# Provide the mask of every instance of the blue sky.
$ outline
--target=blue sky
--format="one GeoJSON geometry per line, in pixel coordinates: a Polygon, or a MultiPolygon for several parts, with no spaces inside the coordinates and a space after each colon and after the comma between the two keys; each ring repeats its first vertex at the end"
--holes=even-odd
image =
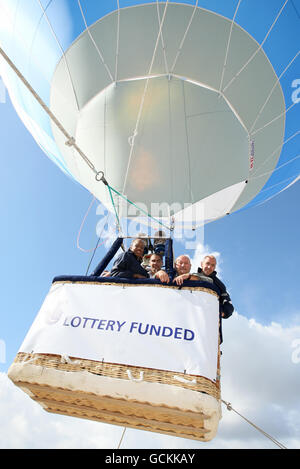
{"type": "MultiPolygon", "coordinates": [[[[2,222],[0,231],[1,265],[0,388],[0,447],[50,447],[115,447],[121,433],[120,428],[45,414],[35,403],[9,383],[6,374],[51,285],[53,277],[64,274],[85,275],[92,252],[83,252],[76,247],[77,236],[83,219],[92,200],[91,194],[61,172],[40,149],[15,112],[7,94],[0,89],[0,134],[2,166],[0,192],[2,222]]],[[[300,378],[300,352],[292,357],[300,336],[299,278],[300,252],[299,246],[300,232],[300,186],[299,181],[290,188],[262,205],[230,215],[205,227],[203,244],[199,244],[196,250],[187,252],[197,266],[203,253],[216,252],[221,277],[228,287],[236,312],[234,316],[224,323],[222,397],[233,402],[246,415],[289,447],[300,448],[300,413],[299,400],[300,378]]],[[[268,448],[273,446],[225,411],[218,438],[207,446],[219,448],[242,447],[268,448]]],[[[159,448],[167,447],[198,448],[198,443],[141,432],[128,431],[124,440],[124,447],[159,448]]],[[[99,219],[96,202],[87,216],[80,238],[80,246],[91,251],[97,242],[96,227],[99,219]]],[[[285,95],[288,105],[293,91],[292,82],[300,77],[299,61],[284,77],[285,95]]],[[[288,115],[289,135],[299,130],[300,102],[288,115]]],[[[280,73],[284,64],[282,58],[283,46],[275,49],[266,43],[267,50],[280,73]]],[[[299,134],[283,151],[295,157],[299,154],[299,134]]],[[[261,41],[266,27],[265,17],[261,14],[261,20],[252,24],[261,41]]],[[[90,269],[92,269],[106,252],[102,245],[98,250],[90,269]]],[[[175,242],[175,256],[185,251],[183,243],[175,242]]],[[[241,25],[247,10],[240,9],[241,25]]],[[[294,169],[299,168],[299,158],[294,169]]],[[[261,3],[255,0],[258,9],[261,3]]]]}
{"type": "MultiPolygon", "coordinates": [[[[206,226],[204,232],[204,243],[199,252],[207,250],[219,253],[221,274],[229,290],[238,315],[224,323],[224,347],[223,382],[224,398],[238,404],[247,416],[291,447],[300,447],[299,428],[289,415],[299,422],[299,413],[291,403],[299,393],[299,363],[292,363],[292,346],[295,340],[300,339],[300,310],[298,301],[300,252],[299,247],[300,222],[299,217],[300,183],[297,183],[288,190],[261,206],[237,213],[206,226]],[[271,399],[263,395],[261,405],[257,404],[257,390],[254,385],[259,376],[262,389],[270,387],[280,393],[281,375],[276,376],[277,363],[290,372],[283,383],[294,390],[294,396],[287,395],[289,409],[280,407],[282,394],[271,399]],[[248,401],[240,400],[245,392],[249,395],[248,401]],[[256,398],[255,413],[251,406],[256,398]]],[[[5,345],[5,358],[0,365],[2,379],[13,360],[50,287],[53,277],[62,274],[84,274],[92,253],[84,253],[77,248],[76,241],[80,226],[92,199],[89,193],[62,173],[40,150],[17,116],[7,96],[6,102],[0,105],[1,158],[2,162],[1,207],[2,219],[0,237],[2,256],[1,283],[2,287],[0,343],[5,345]]],[[[25,395],[5,380],[0,389],[2,393],[2,420],[7,422],[5,433],[1,437],[3,447],[114,447],[121,435],[120,428],[85,422],[46,414],[25,395]],[[25,437],[24,422],[31,428],[33,421],[44,430],[39,444],[25,437]],[[10,409],[19,409],[23,424],[12,424],[10,409]],[[78,435],[83,431],[90,435],[90,439],[78,440],[78,435]],[[103,438],[98,440],[99,431],[103,438]],[[56,428],[61,428],[63,435],[56,428]]],[[[274,447],[267,440],[256,435],[233,415],[227,413],[220,427],[220,436],[206,447],[226,447],[274,447]]],[[[147,433],[128,430],[122,447],[158,448],[169,447],[198,448],[199,444],[186,440],[180,440],[147,433]]],[[[89,213],[80,238],[80,247],[87,249],[93,249],[97,240],[96,227],[98,220],[95,204],[89,213]]],[[[92,265],[96,264],[104,253],[104,249],[100,247],[92,265]]],[[[175,243],[175,254],[181,254],[183,247],[182,243],[175,243]]],[[[189,251],[192,258],[196,253],[189,251]]]]}
{"type": "MultiPolygon", "coordinates": [[[[4,315],[0,337],[6,341],[8,363],[12,360],[24,335],[40,306],[54,276],[65,274],[84,274],[92,253],[85,253],[77,248],[76,241],[80,226],[92,199],[91,194],[66,176],[44,155],[18,118],[7,96],[6,103],[0,104],[1,128],[1,157],[3,164],[1,191],[2,221],[1,237],[2,257],[1,282],[3,286],[2,309],[4,315]]],[[[299,279],[300,252],[299,247],[300,221],[299,215],[300,183],[296,184],[276,197],[260,206],[236,213],[208,225],[204,229],[204,244],[221,254],[222,277],[227,285],[236,309],[248,318],[254,318],[265,325],[273,320],[288,324],[296,320],[299,313],[297,294],[299,279]]],[[[87,250],[93,249],[97,241],[96,226],[100,218],[96,213],[96,202],[89,213],[81,233],[80,246],[87,250]]],[[[91,267],[95,266],[105,251],[100,246],[91,267]]],[[[175,254],[179,255],[185,247],[180,243],[175,243],[175,254]]],[[[194,251],[187,251],[192,258],[194,251]]]]}

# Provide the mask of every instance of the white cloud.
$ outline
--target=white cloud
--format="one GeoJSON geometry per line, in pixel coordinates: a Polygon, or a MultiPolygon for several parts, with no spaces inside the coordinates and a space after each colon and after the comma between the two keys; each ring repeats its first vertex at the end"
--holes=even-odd
{"type": "Polygon", "coordinates": [[[192,267],[191,271],[195,272],[201,264],[201,262],[206,255],[212,255],[216,258],[217,262],[217,265],[218,275],[220,275],[220,266],[222,263],[221,257],[220,253],[216,251],[212,251],[210,247],[208,245],[204,245],[200,243],[196,247],[193,258],[191,259],[192,267]]]}
{"type": "MultiPolygon", "coordinates": [[[[235,313],[223,326],[224,338],[221,366],[222,376],[222,398],[230,402],[236,410],[289,448],[300,448],[300,405],[299,400],[300,378],[300,363],[294,363],[292,359],[294,341],[300,338],[300,326],[285,328],[276,323],[265,326],[235,313]]],[[[89,421],[49,414],[9,381],[5,373],[0,373],[0,416],[1,420],[0,441],[0,448],[116,448],[121,438],[122,428],[89,421]]],[[[217,436],[212,442],[206,443],[170,437],[158,434],[127,429],[122,444],[122,448],[245,448],[275,448],[274,444],[233,412],[223,407],[223,415],[217,436]]]]}
{"type": "Polygon", "coordinates": [[[35,448],[113,448],[121,434],[121,428],[95,422],[57,415],[51,414],[45,411],[26,394],[12,384],[5,373],[0,373],[0,416],[1,420],[0,435],[0,448],[35,448]]]}
{"type": "MultiPolygon", "coordinates": [[[[300,326],[285,328],[276,322],[265,326],[234,313],[232,318],[223,322],[223,331],[224,339],[222,361],[223,376],[222,383],[222,396],[224,400],[231,400],[232,405],[243,415],[280,441],[288,447],[300,446],[300,429],[298,424],[300,415],[299,393],[300,385],[300,364],[293,362],[293,343],[300,334],[300,326]]],[[[230,418],[223,422],[224,434],[231,438],[240,435],[242,441],[241,425],[234,414],[230,418]]],[[[255,436],[255,431],[247,424],[248,428],[244,427],[247,434],[255,436]]],[[[262,448],[268,441],[262,435],[259,440],[262,448]]]]}

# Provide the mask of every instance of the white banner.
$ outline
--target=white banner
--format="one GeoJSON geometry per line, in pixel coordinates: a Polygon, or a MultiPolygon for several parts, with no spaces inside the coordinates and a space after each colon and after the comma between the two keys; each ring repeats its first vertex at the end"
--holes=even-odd
{"type": "Polygon", "coordinates": [[[179,372],[206,377],[216,381],[218,346],[219,318],[219,305],[217,296],[207,291],[191,290],[182,290],[157,286],[128,286],[100,284],[58,283],[53,285],[21,347],[19,352],[32,353],[46,353],[99,361],[179,372]]]}

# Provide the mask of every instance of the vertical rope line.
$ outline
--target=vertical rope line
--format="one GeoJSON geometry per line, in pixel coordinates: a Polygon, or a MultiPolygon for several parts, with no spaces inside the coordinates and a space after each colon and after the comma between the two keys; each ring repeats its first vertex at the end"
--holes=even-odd
{"type": "Polygon", "coordinates": [[[90,29],[86,21],[86,19],[83,11],[82,8],[80,0],[77,0],[85,26],[87,32],[96,50],[98,55],[100,58],[101,62],[104,66],[111,80],[111,82],[114,82],[114,79],[110,70],[104,59],[103,55],[100,49],[94,39],[92,33],[91,35],[90,29]]]}
{"type": "Polygon", "coordinates": [[[135,138],[138,132],[138,129],[144,105],[145,97],[147,92],[150,76],[152,69],[157,49],[161,33],[165,18],[168,4],[168,0],[167,0],[165,6],[162,20],[159,29],[154,49],[149,69],[148,74],[145,85],[144,90],[140,104],[136,123],[135,127],[134,132],[131,138],[130,151],[126,172],[124,180],[123,188],[122,192],[124,193],[129,171],[135,142],[135,138]]]}
{"type": "Polygon", "coordinates": [[[100,241],[100,235],[97,240],[95,248],[94,247],[93,252],[88,264],[87,267],[85,275],[86,276],[88,275],[89,269],[93,260],[94,257],[100,241]]]}
{"type": "Polygon", "coordinates": [[[184,104],[184,117],[185,125],[186,141],[188,161],[188,175],[189,187],[190,197],[190,201],[193,205],[194,199],[192,190],[191,177],[191,172],[190,153],[189,143],[188,132],[187,122],[186,105],[185,90],[184,85],[184,81],[182,81],[183,102],[184,104]]]}
{"type": "Polygon", "coordinates": [[[242,0],[239,0],[232,20],[231,23],[230,31],[226,50],[224,63],[222,72],[220,85],[219,88],[219,92],[220,94],[223,84],[224,77],[226,66],[227,66],[227,62],[229,51],[229,50],[231,39],[233,28],[234,23],[240,4],[242,0]]]}
{"type": "MultiPolygon", "coordinates": [[[[16,45],[16,37],[22,43],[24,39],[20,32],[16,28],[16,19],[18,11],[19,5],[21,2],[21,0],[18,0],[18,4],[16,8],[14,13],[13,20],[9,18],[5,10],[0,13],[5,16],[5,20],[10,24],[13,32],[10,39],[8,49],[11,49],[12,54],[14,54],[14,50],[16,45]]],[[[27,74],[29,78],[32,55],[32,49],[34,45],[37,32],[36,30],[31,42],[30,47],[28,50],[29,57],[27,65],[27,74]]],[[[24,103],[19,81],[17,79],[15,80],[17,89],[19,90],[20,98],[22,101],[25,110],[28,107],[26,103],[24,103]]],[[[51,85],[49,78],[41,67],[40,72],[41,77],[46,81],[48,85],[51,85]]],[[[55,91],[60,97],[62,99],[66,102],[66,98],[59,89],[55,86],[55,91]]],[[[43,12],[40,18],[38,24],[39,25],[44,16],[43,12]]]]}
{"type": "Polygon", "coordinates": [[[249,64],[257,54],[262,48],[268,37],[273,29],[275,25],[282,13],[285,7],[289,0],[285,0],[285,1],[274,21],[267,33],[264,39],[260,45],[248,60],[236,74],[229,82],[222,91],[225,92],[231,85],[240,74],[249,64]]]}
{"type": "Polygon", "coordinates": [[[104,172],[106,175],[106,121],[107,103],[107,98],[106,89],[104,92],[104,116],[103,135],[103,147],[104,165],[104,172]]]}
{"type": "Polygon", "coordinates": [[[297,104],[298,104],[297,101],[296,102],[289,106],[285,111],[281,113],[276,117],[274,118],[263,126],[256,130],[252,134],[253,136],[257,133],[264,129],[273,123],[277,120],[284,116],[297,104]]]}
{"type": "Polygon", "coordinates": [[[76,103],[77,108],[79,111],[79,105],[77,95],[75,89],[74,83],[72,79],[72,76],[70,71],[68,62],[66,56],[66,55],[61,45],[49,19],[45,9],[44,8],[41,2],[41,0],[37,0],[42,10],[54,38],[62,53],[67,70],[67,71],[74,95],[76,103]]]}
{"type": "MultiPolygon", "coordinates": [[[[87,276],[89,271],[89,269],[95,255],[97,249],[98,249],[101,237],[102,237],[102,234],[105,228],[105,226],[108,222],[108,221],[111,214],[108,210],[108,212],[100,234],[99,235],[95,246],[93,250],[92,249],[92,254],[87,267],[85,275],[87,276]]],[[[91,250],[89,251],[84,251],[86,252],[90,252],[91,250]]],[[[103,241],[101,244],[102,244],[105,242],[103,241]]]]}
{"type": "MultiPolygon", "coordinates": [[[[15,65],[0,46],[0,54],[3,58],[16,74],[18,77],[34,97],[40,105],[57,127],[67,139],[66,145],[75,147],[74,148],[90,168],[96,175],[96,177],[99,176],[99,173],[89,159],[82,151],[77,145],[73,137],[70,136],[63,126],[43,100],[40,97],[30,84],[15,65]]],[[[98,181],[102,180],[102,178],[99,178],[98,181]]]]}
{"type": "Polygon", "coordinates": [[[77,240],[76,244],[78,249],[84,252],[86,252],[86,250],[82,249],[79,244],[79,242],[82,230],[85,223],[87,217],[96,199],[96,198],[94,195],[93,198],[88,208],[80,226],[79,231],[77,235],[77,240]]]}
{"type": "Polygon", "coordinates": [[[185,41],[187,35],[193,20],[195,14],[198,6],[198,1],[200,0],[196,0],[196,2],[194,6],[192,14],[186,29],[180,44],[174,60],[173,64],[171,68],[171,73],[172,73],[175,67],[185,41]]]}
{"type": "Polygon", "coordinates": [[[117,447],[117,449],[119,449],[121,445],[123,439],[126,431],[126,427],[124,427],[121,437],[119,443],[117,447]]]}
{"type": "MultiPolygon", "coordinates": [[[[261,177],[271,174],[272,174],[286,166],[290,164],[296,160],[300,158],[300,154],[290,160],[284,163],[272,170],[268,171],[265,172],[257,176],[252,177],[248,180],[258,179],[261,177]]],[[[287,179],[289,179],[294,176],[291,176],[291,177],[287,179]]],[[[284,182],[283,180],[282,182],[284,182]]]]}
{"type": "Polygon", "coordinates": [[[151,73],[156,53],[160,37],[163,25],[165,20],[168,4],[168,0],[166,2],[166,3],[161,23],[159,29],[151,61],[146,82],[144,88],[144,90],[140,104],[138,114],[134,131],[132,137],[131,136],[130,151],[126,171],[124,181],[123,188],[122,192],[124,193],[129,171],[135,142],[135,138],[137,134],[142,114],[143,106],[144,108],[144,103],[148,87],[151,73]]]}
{"type": "Polygon", "coordinates": [[[171,196],[171,200],[175,200],[174,197],[174,191],[173,170],[173,133],[172,120],[171,101],[171,97],[170,80],[168,80],[168,94],[169,114],[169,168],[170,180],[171,196]]]}
{"type": "MultiPolygon", "coordinates": [[[[297,173],[277,183],[272,185],[272,186],[267,187],[259,192],[259,196],[262,193],[266,192],[272,189],[288,182],[292,183],[292,181],[296,182],[300,177],[298,173],[297,173]]],[[[283,192],[281,191],[286,189],[284,188],[278,193],[283,192]]],[[[286,187],[288,187],[292,184],[288,184],[288,186],[286,187]]]]}
{"type": "Polygon", "coordinates": [[[117,13],[117,35],[116,48],[115,67],[115,82],[117,82],[118,71],[118,67],[119,49],[119,42],[120,24],[120,9],[119,0],[117,0],[117,4],[118,8],[117,13]]]}
{"type": "Polygon", "coordinates": [[[258,207],[265,204],[266,203],[270,201],[274,198],[278,196],[284,191],[291,187],[293,185],[300,180],[300,176],[299,175],[285,187],[283,188],[278,192],[270,196],[266,199],[262,201],[259,203],[255,204],[255,207],[258,207]]]}
{"type": "Polygon", "coordinates": [[[116,218],[117,223],[118,231],[121,232],[121,228],[119,216],[114,202],[112,193],[111,188],[109,185],[107,185],[110,197],[112,203],[116,218]]]}
{"type": "MultiPolygon", "coordinates": [[[[167,74],[169,73],[169,69],[167,61],[165,46],[163,35],[161,32],[162,50],[163,48],[164,61],[166,75],[167,74]]],[[[157,8],[157,12],[158,18],[159,28],[161,23],[160,13],[159,4],[159,0],[157,0],[156,4],[157,8]]]]}
{"type": "Polygon", "coordinates": [[[280,81],[283,76],[295,60],[298,56],[300,53],[300,51],[297,52],[297,53],[284,70],[281,74],[276,80],[274,85],[271,90],[265,102],[258,113],[256,118],[254,122],[251,127],[250,132],[249,130],[250,134],[253,130],[257,122],[265,107],[269,101],[277,85],[280,81]]]}

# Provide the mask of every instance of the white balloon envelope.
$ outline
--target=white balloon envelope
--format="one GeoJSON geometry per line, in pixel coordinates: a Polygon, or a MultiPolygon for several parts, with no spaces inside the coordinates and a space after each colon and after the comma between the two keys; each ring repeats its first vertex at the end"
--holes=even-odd
{"type": "MultiPolygon", "coordinates": [[[[277,1],[265,11],[269,24],[264,40],[260,42],[250,34],[242,20],[238,23],[239,15],[255,14],[248,5],[232,2],[222,7],[209,2],[204,9],[196,2],[118,2],[101,2],[100,6],[87,2],[66,3],[54,1],[45,6],[29,1],[26,8],[11,1],[2,5],[1,37],[17,63],[70,135],[98,171],[102,171],[113,191],[113,202],[120,216],[137,216],[139,212],[123,202],[129,200],[155,218],[162,217],[188,222],[192,219],[195,226],[214,220],[247,206],[258,196],[278,164],[285,138],[286,103],[279,76],[263,47],[268,38],[289,15],[291,42],[295,29],[295,20],[288,6],[277,1]],[[16,47],[12,48],[8,39],[13,37],[16,47]],[[65,21],[65,29],[59,22],[60,15],[65,21]],[[12,23],[15,14],[22,22],[12,23]],[[25,43],[21,41],[21,33],[26,35],[25,43]]],[[[3,74],[15,105],[22,118],[44,150],[62,169],[86,188],[109,209],[113,210],[111,196],[106,186],[95,180],[95,174],[72,146],[67,146],[65,137],[44,112],[7,68],[3,65],[3,74]]],[[[280,171],[281,180],[276,191],[281,190],[297,180],[298,172],[284,180],[284,172],[280,171]]],[[[285,72],[300,58],[288,53],[285,72]]],[[[266,191],[263,200],[274,193],[266,191]]]]}

